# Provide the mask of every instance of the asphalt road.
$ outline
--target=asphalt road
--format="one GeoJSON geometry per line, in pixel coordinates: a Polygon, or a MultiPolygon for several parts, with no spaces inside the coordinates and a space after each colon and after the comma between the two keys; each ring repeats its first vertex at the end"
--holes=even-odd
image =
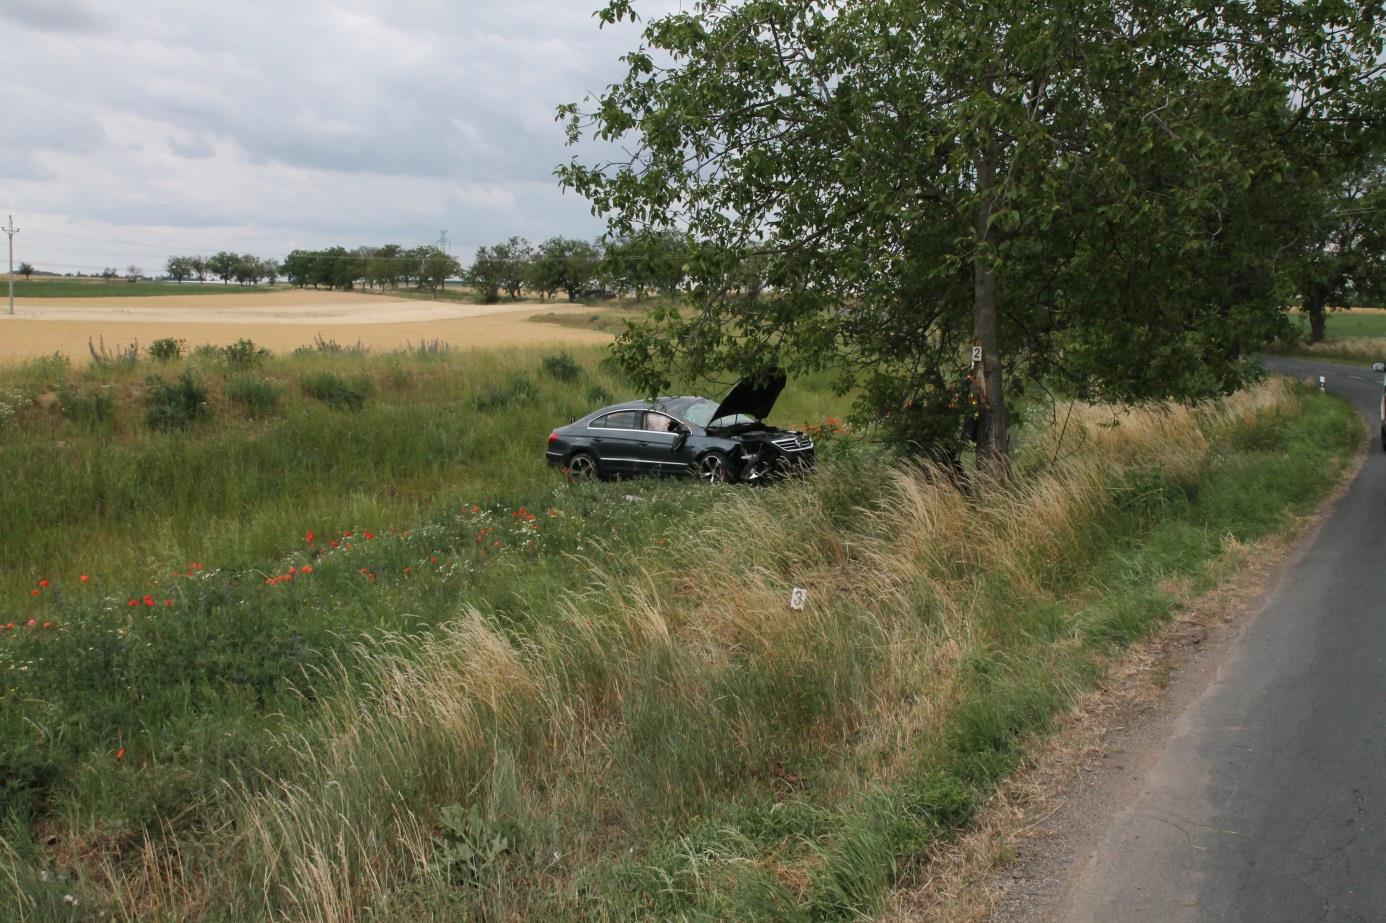
{"type": "Polygon", "coordinates": [[[1386,921],[1386,461],[1376,435],[1383,378],[1363,368],[1277,359],[1271,368],[1299,377],[1325,375],[1329,391],[1349,398],[1369,423],[1374,436],[1365,465],[1304,553],[1293,560],[1276,590],[1240,633],[1213,683],[1180,717],[1134,799],[1111,819],[1053,919],[1078,923],[1129,923],[1191,921],[1386,921]]]}

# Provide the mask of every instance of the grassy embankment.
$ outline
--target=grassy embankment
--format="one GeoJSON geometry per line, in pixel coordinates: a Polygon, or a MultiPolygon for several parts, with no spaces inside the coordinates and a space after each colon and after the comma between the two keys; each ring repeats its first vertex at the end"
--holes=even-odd
{"type": "MultiPolygon", "coordinates": [[[[1243,547],[1323,496],[1363,436],[1346,404],[1279,384],[1204,409],[1132,414],[1080,411],[1065,431],[1033,433],[1016,484],[971,497],[848,439],[829,445],[820,477],[768,491],[709,491],[678,483],[560,488],[501,447],[487,501],[475,485],[403,531],[387,532],[359,514],[318,517],[283,495],[281,552],[252,565],[157,568],[160,584],[146,595],[53,581],[36,598],[54,629],[17,630],[6,640],[4,739],[24,742],[7,750],[10,812],[0,879],[33,919],[70,918],[65,896],[130,917],[416,919],[432,914],[481,919],[849,919],[872,912],[935,841],[956,829],[1021,757],[1021,746],[1120,649],[1216,580],[1243,547]],[[791,587],[809,588],[806,611],[788,610],[791,587]]],[[[436,411],[401,426],[303,442],[309,454],[367,452],[426,424],[436,411]]],[[[460,383],[454,407],[482,424],[482,395],[518,387],[514,360],[460,383]]],[[[499,412],[508,421],[559,414],[583,388],[545,378],[531,356],[524,380],[540,383],[531,413],[499,412]]],[[[243,563],[259,552],[222,537],[215,553],[243,563]]],[[[220,470],[229,480],[251,476],[260,460],[239,458],[220,470]]],[[[315,408],[306,408],[285,437],[312,430],[315,408]]],[[[829,406],[806,391],[799,420],[829,406]]],[[[390,481],[370,480],[359,489],[369,499],[390,481]]],[[[488,439],[461,456],[486,457],[488,439]]]]}

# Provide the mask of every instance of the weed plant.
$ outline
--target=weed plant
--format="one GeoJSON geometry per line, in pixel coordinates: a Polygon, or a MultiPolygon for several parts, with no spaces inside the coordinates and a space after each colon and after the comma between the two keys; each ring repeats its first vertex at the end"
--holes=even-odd
{"type": "Polygon", "coordinates": [[[226,384],[226,396],[239,407],[248,420],[262,420],[271,417],[278,411],[283,392],[282,387],[273,381],[262,377],[246,376],[238,376],[228,380],[226,384]]]}
{"type": "Polygon", "coordinates": [[[364,407],[368,399],[374,394],[375,386],[373,379],[363,375],[349,377],[330,371],[320,371],[305,375],[302,381],[302,387],[305,394],[322,402],[328,406],[338,410],[360,411],[364,407]]]}
{"type": "Polygon", "coordinates": [[[184,371],[175,382],[170,383],[153,376],[147,382],[148,392],[146,398],[146,422],[150,429],[157,431],[186,430],[194,424],[208,420],[212,417],[206,386],[195,377],[191,371],[184,371]]]}

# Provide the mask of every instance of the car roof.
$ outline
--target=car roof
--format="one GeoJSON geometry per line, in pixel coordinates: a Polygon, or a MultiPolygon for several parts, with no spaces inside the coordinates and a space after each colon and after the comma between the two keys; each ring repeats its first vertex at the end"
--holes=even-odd
{"type": "Polygon", "coordinates": [[[705,399],[694,396],[680,396],[676,397],[661,397],[652,402],[645,400],[634,400],[606,406],[591,412],[580,419],[584,420],[601,416],[609,413],[625,411],[642,411],[655,410],[678,416],[693,402],[705,399]]]}

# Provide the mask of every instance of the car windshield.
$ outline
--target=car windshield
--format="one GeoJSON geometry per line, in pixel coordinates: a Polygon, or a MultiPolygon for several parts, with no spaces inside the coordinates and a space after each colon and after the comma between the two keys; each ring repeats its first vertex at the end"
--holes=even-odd
{"type": "Polygon", "coordinates": [[[725,415],[714,420],[712,415],[721,407],[718,403],[705,398],[697,398],[681,411],[681,415],[685,420],[705,429],[710,428],[714,422],[723,427],[744,423],[753,423],[757,422],[755,418],[745,414],[725,415]]]}
{"type": "Polygon", "coordinates": [[[687,421],[705,429],[712,422],[712,416],[718,408],[719,404],[705,398],[697,398],[682,410],[681,416],[687,421]]]}

